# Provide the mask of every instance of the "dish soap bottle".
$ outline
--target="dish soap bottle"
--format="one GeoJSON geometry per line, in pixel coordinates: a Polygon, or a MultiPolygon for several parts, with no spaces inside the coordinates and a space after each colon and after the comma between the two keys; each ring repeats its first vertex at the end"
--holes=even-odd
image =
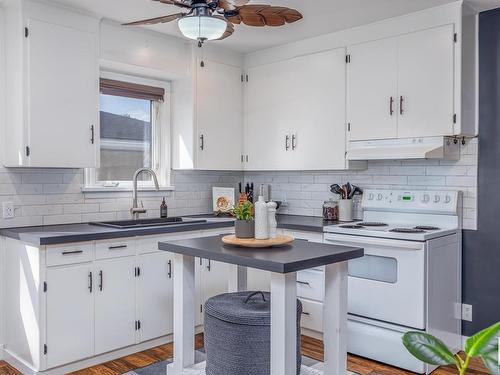
{"type": "Polygon", "coordinates": [[[160,218],[167,218],[168,216],[168,207],[165,200],[165,198],[164,196],[161,204],[160,207],[160,218]]]}
{"type": "Polygon", "coordinates": [[[258,201],[254,204],[255,218],[255,238],[260,240],[264,240],[269,238],[268,216],[267,209],[267,205],[265,201],[263,196],[259,196],[258,201]]]}

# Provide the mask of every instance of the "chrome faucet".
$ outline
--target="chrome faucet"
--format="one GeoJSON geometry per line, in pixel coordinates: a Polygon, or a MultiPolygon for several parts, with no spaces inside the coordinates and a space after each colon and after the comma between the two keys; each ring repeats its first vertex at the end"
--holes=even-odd
{"type": "Polygon", "coordinates": [[[138,203],[137,180],[139,175],[143,172],[147,172],[152,176],[156,191],[159,191],[159,186],[157,176],[153,170],[149,168],[141,168],[134,172],[133,179],[133,205],[130,211],[131,215],[134,220],[139,220],[139,214],[143,214],[147,212],[141,201],[141,208],[138,207],[138,203]]]}

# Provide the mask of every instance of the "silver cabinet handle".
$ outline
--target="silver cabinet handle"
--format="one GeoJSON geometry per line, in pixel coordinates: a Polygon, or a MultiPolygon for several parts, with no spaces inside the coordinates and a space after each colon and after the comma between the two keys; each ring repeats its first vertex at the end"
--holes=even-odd
{"type": "Polygon", "coordinates": [[[212,260],[208,259],[208,263],[206,268],[207,268],[208,271],[211,271],[211,261],[212,260]]]}
{"type": "Polygon", "coordinates": [[[287,134],[285,137],[285,149],[287,152],[290,148],[289,144],[290,138],[289,134],[288,136],[287,134]]]}
{"type": "Polygon", "coordinates": [[[303,310],[302,315],[310,316],[310,313],[304,311],[303,310]]]}
{"type": "Polygon", "coordinates": [[[404,102],[404,97],[402,96],[400,96],[400,115],[403,115],[404,114],[404,110],[403,106],[404,102]]]}
{"type": "Polygon", "coordinates": [[[91,125],[90,129],[91,131],[91,140],[90,138],[91,144],[93,144],[95,143],[95,136],[94,125],[91,125]]]}
{"type": "Polygon", "coordinates": [[[393,116],[394,112],[394,99],[391,95],[390,100],[390,104],[389,108],[390,116],[393,116]]]}
{"type": "Polygon", "coordinates": [[[294,133],[292,136],[292,150],[295,150],[296,148],[296,141],[297,137],[294,133]]]}
{"type": "Polygon", "coordinates": [[[200,150],[204,150],[204,136],[202,133],[199,137],[200,141],[200,150]]]}
{"type": "Polygon", "coordinates": [[[168,278],[171,279],[172,277],[172,262],[170,259],[168,262],[168,278]]]}
{"type": "Polygon", "coordinates": [[[63,250],[62,255],[72,255],[79,254],[83,253],[83,250],[77,250],[73,251],[64,251],[63,250]]]}
{"type": "Polygon", "coordinates": [[[88,277],[89,283],[88,288],[91,294],[93,291],[93,277],[92,272],[89,272],[88,277]]]}
{"type": "Polygon", "coordinates": [[[299,284],[303,285],[307,285],[310,286],[310,283],[308,282],[297,280],[296,282],[299,284]]]}
{"type": "Polygon", "coordinates": [[[99,290],[102,291],[103,289],[103,272],[101,269],[99,272],[99,290]]]}
{"type": "Polygon", "coordinates": [[[108,249],[111,250],[115,250],[120,249],[127,248],[127,245],[123,244],[125,245],[121,245],[109,246],[108,249]]]}

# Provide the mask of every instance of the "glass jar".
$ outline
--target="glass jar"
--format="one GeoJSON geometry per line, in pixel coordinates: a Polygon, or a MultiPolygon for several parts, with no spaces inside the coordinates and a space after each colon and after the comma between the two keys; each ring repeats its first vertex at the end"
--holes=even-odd
{"type": "Polygon", "coordinates": [[[334,200],[333,198],[329,200],[324,202],[323,207],[323,219],[329,221],[337,221],[339,218],[339,207],[338,200],[334,200]]]}

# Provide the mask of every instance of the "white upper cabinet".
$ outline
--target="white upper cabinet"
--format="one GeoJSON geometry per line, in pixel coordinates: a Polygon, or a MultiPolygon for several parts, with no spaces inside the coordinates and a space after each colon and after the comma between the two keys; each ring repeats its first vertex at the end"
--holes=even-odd
{"type": "Polygon", "coordinates": [[[339,48],[260,66],[249,69],[246,94],[245,169],[250,170],[308,170],[347,169],[345,158],[346,127],[345,116],[345,90],[346,84],[345,49],[339,48]]]}
{"type": "Polygon", "coordinates": [[[9,166],[52,167],[96,167],[98,162],[97,149],[99,123],[98,50],[98,20],[51,6],[24,0],[16,2],[8,0],[6,4],[6,12],[8,21],[6,29],[6,49],[7,67],[10,77],[6,82],[7,90],[14,94],[7,99],[6,122],[5,133],[10,140],[4,147],[4,165],[9,166]]]}
{"type": "Polygon", "coordinates": [[[348,104],[347,109],[350,128],[349,141],[437,136],[451,136],[461,133],[455,127],[456,118],[455,103],[455,56],[454,25],[445,25],[396,37],[349,46],[348,83],[348,104]]]}
{"type": "Polygon", "coordinates": [[[454,35],[454,28],[452,24],[440,27],[408,34],[398,38],[398,80],[399,102],[398,137],[402,138],[445,135],[454,135],[454,51],[455,45],[453,41],[454,35]]]}
{"type": "Polygon", "coordinates": [[[350,125],[350,140],[362,140],[396,138],[397,132],[397,38],[391,38],[373,42],[363,43],[349,47],[348,80],[347,90],[348,96],[347,105],[348,121],[350,125]]]}
{"type": "Polygon", "coordinates": [[[293,84],[294,64],[289,64],[285,61],[256,67],[248,70],[246,88],[245,129],[244,149],[245,153],[245,169],[252,170],[264,170],[287,169],[293,166],[290,155],[291,145],[290,133],[291,110],[291,105],[288,101],[297,89],[293,84]]]}
{"type": "Polygon", "coordinates": [[[204,59],[197,62],[196,103],[196,117],[198,144],[197,148],[196,169],[209,170],[241,170],[242,160],[243,125],[242,76],[242,69],[238,67],[204,59]]]}

